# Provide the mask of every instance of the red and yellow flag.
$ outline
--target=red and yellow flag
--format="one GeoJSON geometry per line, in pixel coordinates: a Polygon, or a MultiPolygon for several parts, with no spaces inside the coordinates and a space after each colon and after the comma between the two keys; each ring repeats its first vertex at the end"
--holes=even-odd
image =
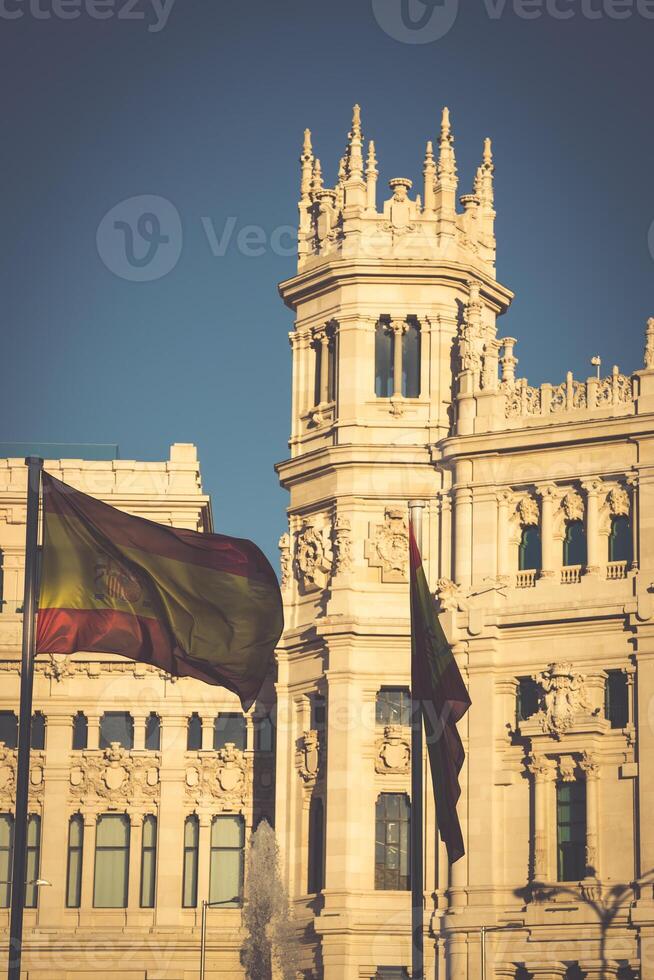
{"type": "Polygon", "coordinates": [[[456,806],[461,793],[458,778],[465,756],[463,747],[456,725],[468,709],[471,702],[454,657],[436,613],[412,527],[410,528],[411,625],[412,629],[412,697],[421,702],[427,746],[435,798],[438,829],[445,844],[450,862],[456,862],[465,852],[456,806]]]}
{"type": "Polygon", "coordinates": [[[157,666],[174,676],[189,676],[228,688],[238,695],[245,711],[252,705],[261,687],[283,627],[282,601],[276,575],[262,552],[249,540],[167,527],[142,518],[130,516],[43,473],[44,541],[37,632],[37,653],[110,652],[157,666]]]}

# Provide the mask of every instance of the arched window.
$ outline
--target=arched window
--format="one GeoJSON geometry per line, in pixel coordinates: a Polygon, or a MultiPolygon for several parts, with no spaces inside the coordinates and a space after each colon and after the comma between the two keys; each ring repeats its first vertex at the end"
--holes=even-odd
{"type": "Polygon", "coordinates": [[[244,820],[241,815],[220,815],[213,818],[211,833],[209,900],[212,904],[218,904],[226,908],[240,906],[242,902],[243,886],[245,832],[244,820]]]}
{"type": "Polygon", "coordinates": [[[420,394],[420,362],[421,340],[420,325],[414,320],[408,320],[408,327],[402,338],[402,396],[409,398],[418,398],[420,394]]]}
{"type": "Polygon", "coordinates": [[[536,526],[531,525],[522,528],[522,530],[518,556],[519,560],[519,570],[540,570],[542,565],[541,548],[541,538],[540,529],[536,526]]]}
{"type": "Polygon", "coordinates": [[[35,750],[45,750],[45,717],[42,712],[38,711],[32,715],[31,726],[31,748],[35,750]]]}
{"type": "Polygon", "coordinates": [[[88,742],[88,720],[85,714],[80,711],[73,718],[72,750],[82,750],[87,748],[88,742]]]}
{"type": "Polygon", "coordinates": [[[632,537],[630,520],[628,516],[624,515],[613,515],[611,521],[611,529],[609,537],[609,561],[625,561],[630,563],[633,557],[632,552],[632,537]]]}
{"type": "Polygon", "coordinates": [[[0,816],[0,907],[8,908],[10,904],[13,851],[14,819],[13,814],[3,812],[0,816]]]}
{"type": "Polygon", "coordinates": [[[583,521],[579,520],[566,521],[564,542],[563,543],[563,565],[568,566],[585,565],[587,560],[586,539],[585,527],[583,521]]]}
{"type": "Polygon", "coordinates": [[[96,838],[94,888],[94,908],[126,908],[128,900],[128,881],[130,834],[130,818],[124,814],[103,814],[98,817],[96,828],[96,838]]]}
{"type": "Polygon", "coordinates": [[[112,742],[117,742],[125,749],[132,749],[134,742],[134,731],[133,718],[129,712],[109,711],[103,714],[100,721],[100,729],[99,748],[108,748],[112,742]]]}
{"type": "Polygon", "coordinates": [[[0,742],[4,743],[7,748],[14,749],[17,747],[18,735],[18,722],[16,714],[12,711],[0,711],[0,742]]]}
{"type": "Polygon", "coordinates": [[[197,713],[193,713],[188,719],[187,726],[187,751],[196,751],[202,749],[202,722],[200,717],[197,713]]]}
{"type": "Polygon", "coordinates": [[[84,824],[82,815],[78,813],[73,815],[70,819],[69,824],[67,866],[66,897],[66,908],[79,908],[81,903],[81,894],[84,824]]]}
{"type": "Polygon", "coordinates": [[[314,796],[311,801],[309,815],[309,845],[308,868],[308,894],[318,893],[324,886],[324,807],[322,799],[314,796]]]}
{"type": "Polygon", "coordinates": [[[145,749],[152,751],[160,751],[161,739],[161,723],[160,718],[156,713],[152,712],[146,717],[145,734],[145,749]]]}
{"type": "Polygon", "coordinates": [[[216,716],[214,727],[214,749],[224,748],[226,744],[233,743],[237,749],[244,750],[246,746],[246,725],[245,718],[242,714],[233,712],[222,712],[216,716]]]}
{"type": "Polygon", "coordinates": [[[405,687],[396,687],[384,686],[378,692],[376,698],[376,723],[380,725],[411,725],[411,699],[409,689],[405,687]]]}
{"type": "Polygon", "coordinates": [[[198,861],[199,836],[199,821],[197,815],[191,814],[186,818],[184,826],[183,880],[183,887],[182,904],[184,908],[193,908],[197,906],[198,861]]]}
{"type": "Polygon", "coordinates": [[[28,815],[26,847],[26,877],[25,908],[37,908],[39,887],[35,884],[39,877],[40,869],[41,829],[41,817],[36,814],[28,815]]]}
{"type": "Polygon", "coordinates": [[[140,904],[141,908],[153,908],[155,904],[156,872],[157,826],[157,817],[150,814],[144,816],[142,828],[141,871],[140,904]]]}
{"type": "Polygon", "coordinates": [[[377,397],[392,397],[394,390],[394,373],[393,366],[394,360],[393,353],[394,343],[393,334],[387,319],[378,321],[375,330],[375,393],[377,397]]]}
{"type": "Polygon", "coordinates": [[[380,890],[410,890],[410,854],[409,850],[410,828],[410,802],[404,793],[380,793],[376,803],[375,872],[375,889],[380,890]]]}
{"type": "Polygon", "coordinates": [[[557,785],[557,858],[558,880],[566,882],[580,881],[586,874],[586,783],[582,778],[567,782],[559,781],[557,785]]]}

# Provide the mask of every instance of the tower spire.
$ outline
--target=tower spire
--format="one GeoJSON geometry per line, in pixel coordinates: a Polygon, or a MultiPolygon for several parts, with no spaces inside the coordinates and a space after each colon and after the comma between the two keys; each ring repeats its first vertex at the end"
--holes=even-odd
{"type": "Polygon", "coordinates": [[[435,202],[435,190],[436,166],[433,151],[433,145],[430,139],[426,145],[426,149],[423,167],[424,187],[424,208],[425,212],[430,212],[434,210],[435,202]]]}
{"type": "Polygon", "coordinates": [[[453,143],[454,139],[452,132],[449,109],[444,107],[442,113],[437,174],[435,185],[435,206],[441,229],[441,233],[448,235],[454,235],[455,229],[457,177],[456,162],[453,143]]]}
{"type": "Polygon", "coordinates": [[[308,204],[310,195],[314,158],[311,139],[311,132],[308,128],[304,130],[304,136],[302,152],[300,157],[301,169],[301,204],[308,204]]]}
{"type": "Polygon", "coordinates": [[[363,180],[363,164],[362,147],[363,143],[361,125],[361,112],[360,107],[357,103],[353,108],[352,126],[348,136],[348,176],[350,180],[356,179],[363,180]]]}
{"type": "Polygon", "coordinates": [[[376,189],[378,174],[374,140],[369,140],[366,168],[367,206],[369,210],[376,210],[376,189]]]}
{"type": "Polygon", "coordinates": [[[323,189],[323,179],[320,159],[316,157],[313,165],[312,184],[312,192],[314,195],[323,189]]]}

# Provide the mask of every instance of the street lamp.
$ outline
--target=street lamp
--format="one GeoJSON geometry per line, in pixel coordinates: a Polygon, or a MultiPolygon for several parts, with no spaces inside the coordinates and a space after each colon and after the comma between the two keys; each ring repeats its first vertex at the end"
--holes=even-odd
{"type": "Polygon", "coordinates": [[[524,928],[524,922],[512,921],[501,925],[495,926],[480,926],[480,933],[481,959],[481,980],[486,980],[486,934],[489,932],[516,931],[524,928]]]}

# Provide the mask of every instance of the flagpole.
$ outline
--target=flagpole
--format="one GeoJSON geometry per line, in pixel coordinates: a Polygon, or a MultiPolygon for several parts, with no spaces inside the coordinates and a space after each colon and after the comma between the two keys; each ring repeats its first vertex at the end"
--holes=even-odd
{"type": "MultiPolygon", "coordinates": [[[[415,658],[412,649],[411,666],[412,714],[411,723],[411,801],[410,846],[412,912],[411,917],[412,951],[412,980],[424,980],[423,897],[424,893],[423,878],[423,739],[421,705],[419,700],[415,696],[418,686],[415,674],[415,658]]],[[[425,500],[409,500],[409,513],[414,535],[418,548],[422,553],[422,520],[425,500]]]]}
{"type": "Polygon", "coordinates": [[[19,725],[18,742],[13,854],[11,893],[10,938],[8,956],[8,980],[20,980],[21,969],[23,919],[26,885],[26,854],[33,682],[35,649],[35,620],[37,605],[38,547],[38,522],[41,474],[43,461],[40,457],[30,456],[25,461],[28,468],[25,567],[19,725]]]}

